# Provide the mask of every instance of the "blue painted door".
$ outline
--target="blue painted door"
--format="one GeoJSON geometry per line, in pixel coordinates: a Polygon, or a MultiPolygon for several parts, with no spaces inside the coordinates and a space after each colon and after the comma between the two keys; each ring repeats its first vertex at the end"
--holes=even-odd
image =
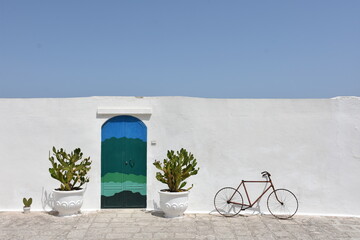
{"type": "Polygon", "coordinates": [[[109,119],[102,127],[101,165],[101,208],[146,208],[146,156],[147,134],[147,128],[141,120],[131,116],[120,116],[109,119]]]}

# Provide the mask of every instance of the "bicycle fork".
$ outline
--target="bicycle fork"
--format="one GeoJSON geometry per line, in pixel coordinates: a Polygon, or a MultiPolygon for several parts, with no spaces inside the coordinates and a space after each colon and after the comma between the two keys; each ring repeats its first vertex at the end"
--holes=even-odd
{"type": "Polygon", "coordinates": [[[269,176],[269,181],[270,183],[274,193],[277,201],[282,205],[283,205],[285,204],[281,201],[280,201],[278,197],[274,186],[269,176]]]}

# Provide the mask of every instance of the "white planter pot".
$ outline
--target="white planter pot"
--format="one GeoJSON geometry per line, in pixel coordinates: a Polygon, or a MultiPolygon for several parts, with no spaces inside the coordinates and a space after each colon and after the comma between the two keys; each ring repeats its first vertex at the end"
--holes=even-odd
{"type": "Polygon", "coordinates": [[[188,196],[189,192],[173,192],[159,191],[160,199],[160,206],[164,213],[166,218],[171,218],[182,217],[184,213],[188,206],[188,196]]]}
{"type": "Polygon", "coordinates": [[[26,213],[30,213],[30,207],[23,207],[23,213],[28,214],[26,213]]]}
{"type": "Polygon", "coordinates": [[[83,197],[85,190],[86,189],[84,189],[80,190],[64,191],[53,190],[54,204],[54,210],[59,212],[59,216],[69,216],[73,215],[78,214],[83,203],[83,197]]]}

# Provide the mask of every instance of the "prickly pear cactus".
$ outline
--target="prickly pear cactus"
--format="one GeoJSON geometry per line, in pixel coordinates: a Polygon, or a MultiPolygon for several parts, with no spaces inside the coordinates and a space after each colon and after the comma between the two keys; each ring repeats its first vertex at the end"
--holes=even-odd
{"type": "Polygon", "coordinates": [[[49,160],[53,166],[49,170],[51,177],[57,180],[61,183],[59,190],[64,191],[79,190],[83,184],[89,182],[89,178],[86,176],[88,172],[91,168],[91,164],[90,157],[82,159],[83,154],[80,148],[77,148],[68,155],[61,147],[59,151],[54,147],[52,148],[53,154],[51,157],[49,152],[49,160]]]}
{"type": "Polygon", "coordinates": [[[30,207],[32,203],[32,198],[26,199],[27,198],[23,198],[23,201],[24,207],[30,207]]]}
{"type": "Polygon", "coordinates": [[[199,168],[196,169],[197,162],[193,155],[189,152],[182,148],[175,153],[172,149],[167,152],[167,159],[164,159],[162,163],[160,161],[156,161],[152,164],[157,168],[163,172],[156,172],[156,179],[163,183],[168,185],[170,192],[176,192],[187,191],[191,189],[193,185],[187,189],[184,189],[187,183],[184,180],[193,175],[197,175],[199,168]]]}

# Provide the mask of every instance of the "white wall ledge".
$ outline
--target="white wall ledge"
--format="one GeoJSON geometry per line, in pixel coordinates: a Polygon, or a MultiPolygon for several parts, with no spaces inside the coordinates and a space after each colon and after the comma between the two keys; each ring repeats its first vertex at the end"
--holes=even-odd
{"type": "Polygon", "coordinates": [[[145,115],[151,115],[152,113],[152,108],[114,108],[102,107],[98,107],[97,110],[97,114],[100,115],[123,115],[128,114],[145,115]]]}

